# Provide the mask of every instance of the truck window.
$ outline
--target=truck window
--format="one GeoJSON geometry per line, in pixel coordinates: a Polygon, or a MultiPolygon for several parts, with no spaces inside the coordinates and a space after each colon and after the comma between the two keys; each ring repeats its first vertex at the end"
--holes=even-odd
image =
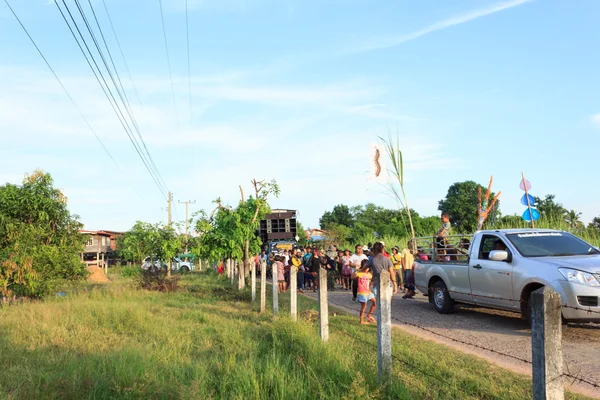
{"type": "Polygon", "coordinates": [[[507,247],[503,240],[497,236],[493,235],[484,235],[482,238],[480,247],[479,252],[479,259],[488,260],[489,258],[489,253],[493,250],[507,250],[507,247]]]}
{"type": "Polygon", "coordinates": [[[508,234],[507,237],[524,257],[542,257],[563,256],[586,255],[598,254],[600,252],[588,243],[577,237],[567,232],[545,232],[527,232],[508,234]]]}

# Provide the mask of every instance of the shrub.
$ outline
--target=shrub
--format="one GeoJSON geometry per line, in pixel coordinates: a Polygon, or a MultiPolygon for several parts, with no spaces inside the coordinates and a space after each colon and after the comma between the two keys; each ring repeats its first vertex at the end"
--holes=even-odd
{"type": "Polygon", "coordinates": [[[168,278],[166,270],[160,269],[150,269],[146,270],[142,270],[138,276],[138,283],[140,288],[147,290],[165,292],[172,292],[179,289],[179,277],[175,276],[168,278]]]}

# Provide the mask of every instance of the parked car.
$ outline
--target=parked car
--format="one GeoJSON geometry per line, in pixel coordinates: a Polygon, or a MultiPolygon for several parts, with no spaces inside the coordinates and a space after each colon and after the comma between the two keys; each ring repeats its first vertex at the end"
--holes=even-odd
{"type": "MultiPolygon", "coordinates": [[[[179,271],[183,273],[194,271],[194,265],[192,262],[184,261],[176,257],[172,259],[171,268],[172,271],[179,271]]],[[[157,270],[161,268],[166,270],[169,266],[167,264],[158,260],[154,260],[152,261],[150,255],[144,259],[141,268],[147,270],[153,268],[157,270]]]]}
{"type": "Polygon", "coordinates": [[[451,313],[456,302],[519,312],[528,321],[531,315],[530,296],[534,290],[547,286],[561,295],[561,304],[569,306],[561,308],[564,321],[600,322],[600,313],[589,313],[585,310],[600,311],[600,250],[570,233],[556,230],[515,229],[511,230],[489,230],[476,232],[470,241],[462,239],[468,246],[446,246],[444,250],[438,249],[428,261],[418,257],[415,263],[415,282],[418,288],[426,293],[437,311],[441,313],[451,313]]]}

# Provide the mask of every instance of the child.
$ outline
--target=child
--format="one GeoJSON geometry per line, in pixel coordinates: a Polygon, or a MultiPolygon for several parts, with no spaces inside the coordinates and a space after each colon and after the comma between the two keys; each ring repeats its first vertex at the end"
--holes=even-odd
{"type": "Polygon", "coordinates": [[[284,265],[282,261],[286,259],[282,256],[275,256],[274,260],[277,266],[277,270],[278,274],[277,278],[278,280],[278,292],[280,293],[284,291],[285,291],[285,286],[284,269],[284,265]]]}
{"type": "Polygon", "coordinates": [[[218,266],[217,268],[218,274],[219,275],[223,275],[224,271],[224,269],[223,262],[221,261],[218,266]]]}
{"type": "Polygon", "coordinates": [[[357,297],[358,301],[361,305],[360,314],[360,322],[363,326],[372,322],[376,322],[372,315],[376,307],[376,302],[375,297],[371,290],[372,282],[372,274],[366,260],[361,261],[361,268],[356,271],[351,277],[358,279],[358,286],[357,297]],[[364,314],[365,314],[366,306],[368,301],[372,302],[365,321],[364,314]]]}
{"type": "Polygon", "coordinates": [[[352,273],[352,269],[350,265],[350,260],[351,254],[350,250],[344,250],[344,254],[341,258],[342,268],[342,285],[344,290],[350,290],[350,285],[352,273]]]}

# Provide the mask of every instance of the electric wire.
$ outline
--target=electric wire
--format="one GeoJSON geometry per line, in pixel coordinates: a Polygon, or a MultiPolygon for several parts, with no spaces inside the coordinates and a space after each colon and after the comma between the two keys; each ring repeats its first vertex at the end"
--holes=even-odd
{"type": "Polygon", "coordinates": [[[162,0],[158,0],[160,11],[162,26],[163,35],[168,65],[169,74],[171,85],[173,101],[176,118],[177,127],[178,131],[180,129],[179,120],[176,101],[172,74],[170,58],[167,38],[163,11],[162,0]]]}
{"type": "MultiPolygon", "coordinates": [[[[125,176],[125,172],[121,168],[89,122],[89,121],[85,116],[82,111],[73,98],[41,50],[8,1],[9,0],[4,0],[7,6],[37,51],[61,87],[92,133],[105,152],[120,172],[125,176]]],[[[136,193],[143,198],[140,193],[139,194],[136,189],[136,193]]]]}
{"type": "Polygon", "coordinates": [[[192,104],[191,78],[191,69],[190,52],[189,29],[188,6],[188,0],[185,1],[186,25],[186,32],[187,50],[188,78],[189,100],[189,104],[190,126],[190,133],[193,127],[192,104]]]}
{"type": "MultiPolygon", "coordinates": [[[[150,165],[154,172],[158,177],[161,184],[166,191],[169,191],[166,184],[161,175],[151,155],[148,150],[142,135],[138,124],[130,104],[129,99],[123,85],[118,71],[106,40],[102,29],[93,6],[91,0],[88,0],[89,5],[91,10],[105,48],[117,79],[119,86],[118,88],[111,74],[111,78],[118,92],[120,86],[120,91],[119,96],[125,107],[128,115],[131,120],[149,161],[150,165]],[[121,94],[124,96],[124,101],[121,94]]],[[[93,32],[88,23],[84,12],[80,5],[79,0],[75,0],[75,1],[92,37],[110,75],[110,70],[98,46],[93,32]]]]}
{"type": "MultiPolygon", "coordinates": [[[[102,0],[103,6],[112,31],[124,64],[126,70],[128,75],[135,95],[138,103],[141,109],[143,114],[145,114],[144,106],[140,98],[139,93],[136,86],[133,78],[126,58],[113,22],[110,13],[106,4],[105,0],[102,0]]],[[[145,150],[149,155],[149,152],[145,142],[140,134],[140,139],[145,150]]],[[[152,158],[151,157],[151,162],[158,174],[160,179],[164,182],[152,158]]],[[[151,125],[147,124],[148,131],[152,132],[151,125]]]]}
{"type": "Polygon", "coordinates": [[[72,22],[90,56],[89,58],[67,18],[64,12],[57,1],[54,2],[67,26],[95,77],[103,91],[127,135],[143,163],[162,195],[166,198],[164,191],[141,152],[128,124],[112,92],[87,43],[65,0],[62,0],[64,6],[71,19],[72,22]],[[96,66],[97,72],[92,65],[92,62],[96,66]]]}

